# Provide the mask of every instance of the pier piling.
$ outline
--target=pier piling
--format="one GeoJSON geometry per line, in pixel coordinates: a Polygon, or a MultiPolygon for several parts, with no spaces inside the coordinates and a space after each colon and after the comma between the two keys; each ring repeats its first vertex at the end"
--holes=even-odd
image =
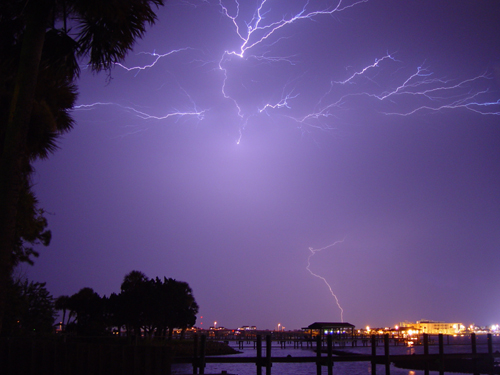
{"type": "Polygon", "coordinates": [[[373,335],[371,337],[371,353],[372,357],[371,364],[371,373],[372,375],[376,375],[376,363],[377,365],[376,357],[376,337],[377,336],[373,335]]]}

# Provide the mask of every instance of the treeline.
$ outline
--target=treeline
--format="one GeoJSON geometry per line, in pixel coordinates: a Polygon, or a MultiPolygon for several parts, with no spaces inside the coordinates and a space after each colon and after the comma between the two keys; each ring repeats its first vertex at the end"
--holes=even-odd
{"type": "Polygon", "coordinates": [[[87,287],[70,296],[61,296],[55,299],[47,292],[44,284],[23,282],[13,283],[14,289],[9,299],[11,306],[6,333],[13,335],[21,335],[47,332],[52,329],[57,310],[62,312],[62,324],[58,324],[64,332],[84,336],[93,336],[108,335],[125,330],[128,337],[137,338],[144,336],[149,338],[167,337],[171,338],[174,329],[181,329],[183,333],[195,324],[198,306],[188,283],[168,278],[158,278],[150,279],[141,272],[133,271],[125,276],[119,294],[113,293],[109,296],[101,296],[92,289],[87,287]],[[34,325],[33,316],[44,317],[43,324],[34,325]],[[27,294],[30,285],[37,290],[27,294]]]}

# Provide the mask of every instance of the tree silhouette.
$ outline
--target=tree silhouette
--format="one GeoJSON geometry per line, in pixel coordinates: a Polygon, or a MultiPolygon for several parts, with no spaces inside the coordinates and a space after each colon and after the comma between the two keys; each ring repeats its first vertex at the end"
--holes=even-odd
{"type": "Polygon", "coordinates": [[[168,337],[172,339],[173,330],[181,327],[183,334],[186,329],[192,327],[196,321],[196,315],[198,312],[198,307],[188,283],[169,278],[169,279],[164,278],[163,287],[165,291],[162,296],[164,299],[165,304],[166,328],[168,328],[168,337]]]}
{"type": "Polygon", "coordinates": [[[79,335],[99,335],[105,333],[106,329],[105,308],[105,301],[91,288],[86,287],[81,289],[80,291],[69,297],[68,306],[76,320],[67,324],[66,329],[70,331],[73,330],[79,335]]]}
{"type": "Polygon", "coordinates": [[[71,319],[70,300],[69,296],[64,295],[57,298],[56,297],[55,304],[55,309],[59,311],[61,311],[62,309],[63,314],[61,324],[62,322],[62,329],[66,329],[65,328],[67,324],[66,319],[66,311],[70,311],[68,315],[68,321],[71,319]]]}
{"type": "Polygon", "coordinates": [[[141,335],[141,330],[145,325],[145,310],[149,304],[148,298],[149,296],[149,280],[146,275],[139,271],[132,271],[124,277],[124,280],[121,285],[121,292],[118,296],[118,302],[115,307],[119,308],[117,314],[122,317],[126,327],[127,335],[130,339],[133,336],[137,341],[141,335]]]}
{"type": "Polygon", "coordinates": [[[55,315],[54,299],[47,290],[44,283],[35,282],[26,280],[16,280],[10,284],[7,295],[8,307],[8,311],[6,315],[4,334],[13,335],[31,335],[44,334],[52,332],[55,315]]]}
{"type": "Polygon", "coordinates": [[[198,307],[188,283],[175,280],[171,278],[156,279],[148,279],[142,272],[133,271],[126,275],[121,287],[121,293],[110,297],[115,322],[119,322],[126,326],[127,334],[130,338],[134,337],[136,341],[143,334],[149,338],[169,336],[171,338],[174,329],[180,328],[184,331],[195,324],[198,307]]]}
{"type": "MultiPolygon", "coordinates": [[[[73,122],[68,112],[73,106],[76,96],[76,88],[74,82],[78,75],[77,57],[88,57],[90,66],[94,71],[109,70],[115,62],[122,60],[133,45],[134,41],[145,33],[147,24],[154,24],[156,17],[152,7],[163,5],[163,0],[40,0],[33,1],[16,0],[0,1],[0,30],[2,36],[0,43],[0,118],[1,122],[0,137],[0,333],[6,305],[6,292],[14,264],[13,256],[21,234],[19,230],[20,201],[30,188],[29,178],[31,171],[30,163],[37,157],[47,157],[56,147],[55,141],[61,133],[70,129],[73,122]],[[73,38],[68,31],[68,21],[79,31],[73,38]],[[57,21],[62,21],[62,28],[56,29],[57,21]]],[[[37,211],[35,202],[35,211],[43,216],[43,212],[37,211]]]]}
{"type": "Polygon", "coordinates": [[[64,295],[57,298],[55,303],[56,309],[63,311],[63,325],[67,331],[73,331],[80,335],[98,335],[108,333],[117,328],[125,327],[128,338],[138,340],[143,336],[150,339],[167,337],[172,338],[174,329],[182,329],[182,333],[195,324],[198,311],[198,306],[188,283],[169,278],[161,278],[150,279],[143,273],[139,271],[132,271],[124,277],[119,294],[112,293],[109,298],[100,296],[90,288],[84,288],[70,297],[64,295]],[[67,321],[65,317],[67,312],[69,312],[67,321]]]}

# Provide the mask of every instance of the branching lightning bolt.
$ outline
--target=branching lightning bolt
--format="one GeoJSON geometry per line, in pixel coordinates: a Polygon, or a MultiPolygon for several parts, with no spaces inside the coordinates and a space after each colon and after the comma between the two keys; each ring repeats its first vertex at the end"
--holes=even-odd
{"type": "Polygon", "coordinates": [[[137,71],[136,76],[141,71],[154,67],[160,59],[182,51],[190,50],[191,48],[187,47],[186,48],[182,48],[173,50],[163,54],[158,54],[155,52],[141,52],[138,54],[142,54],[151,56],[154,58],[152,62],[148,64],[141,66],[127,67],[124,65],[120,63],[115,63],[115,65],[128,71],[137,71]]]}
{"type": "Polygon", "coordinates": [[[343,322],[343,313],[344,311],[339,302],[337,295],[333,292],[332,288],[328,282],[325,278],[315,273],[310,269],[311,263],[311,258],[319,252],[329,248],[333,247],[338,244],[344,242],[345,239],[334,242],[334,243],[319,249],[314,249],[311,247],[309,247],[309,251],[312,253],[308,256],[307,262],[307,266],[306,268],[309,273],[313,276],[320,279],[325,283],[329,290],[331,294],[334,298],[337,305],[340,310],[340,311],[341,322],[343,322]]]}
{"type": "Polygon", "coordinates": [[[175,110],[164,115],[159,116],[150,114],[139,110],[133,107],[110,102],[96,102],[91,104],[87,104],[77,105],[72,108],[75,110],[89,110],[94,109],[98,107],[105,106],[116,106],[133,113],[140,118],[146,120],[164,120],[169,118],[174,117],[178,119],[187,116],[194,116],[199,120],[203,120],[206,110],[202,110],[198,109],[195,103],[191,98],[191,97],[185,90],[181,88],[191,102],[193,110],[189,111],[181,111],[175,110]]]}
{"type": "Polygon", "coordinates": [[[204,118],[205,110],[191,111],[186,111],[184,112],[180,111],[176,111],[160,116],[153,115],[136,109],[132,107],[110,102],[93,102],[95,103],[87,104],[77,105],[72,108],[75,110],[88,110],[93,109],[97,107],[104,106],[116,106],[121,108],[132,112],[142,119],[147,120],[147,119],[162,120],[172,117],[195,116],[201,120],[204,118]]]}
{"type": "Polygon", "coordinates": [[[267,108],[273,109],[285,107],[287,108],[291,108],[289,105],[288,100],[297,98],[299,94],[293,94],[293,91],[285,95],[282,95],[281,99],[276,103],[274,104],[268,103],[264,105],[260,110],[259,108],[259,113],[265,112],[267,108]]]}
{"type": "Polygon", "coordinates": [[[360,84],[359,79],[363,78],[370,82],[375,82],[375,79],[368,75],[374,68],[381,68],[381,63],[389,61],[400,62],[388,54],[376,60],[375,63],[367,66],[357,71],[346,79],[341,81],[331,81],[329,90],[322,95],[313,111],[301,117],[286,116],[300,124],[313,127],[326,128],[323,124],[316,123],[316,121],[334,116],[335,112],[346,108],[348,102],[352,105],[353,99],[361,97],[371,98],[379,102],[395,105],[398,99],[409,98],[419,98],[419,101],[414,101],[406,106],[425,101],[429,102],[424,105],[419,105],[406,111],[386,111],[382,110],[378,112],[387,115],[409,116],[419,112],[435,112],[449,110],[465,109],[483,115],[500,115],[500,100],[478,100],[481,98],[492,94],[488,88],[478,89],[477,85],[483,87],[494,77],[484,73],[472,78],[457,81],[457,80],[433,77],[434,73],[427,68],[420,66],[416,68],[415,72],[403,78],[401,83],[389,90],[378,93],[367,91],[359,91],[342,95],[333,100],[329,99],[332,94],[338,92],[343,86],[360,84]]]}
{"type": "Polygon", "coordinates": [[[343,84],[341,85],[343,85],[347,83],[352,83],[353,79],[357,77],[358,76],[362,76],[366,71],[370,69],[379,67],[382,62],[387,59],[392,59],[390,60],[396,61],[395,58],[388,53],[388,54],[384,56],[381,58],[376,58],[374,63],[363,68],[358,72],[353,73],[352,75],[343,81],[335,81],[331,83],[343,84]]]}
{"type": "Polygon", "coordinates": [[[266,24],[262,24],[265,19],[263,9],[268,0],[262,0],[258,6],[254,15],[250,22],[246,24],[246,31],[241,31],[238,22],[240,8],[240,4],[238,0],[233,0],[236,7],[236,11],[234,15],[230,15],[228,10],[221,0],[218,1],[223,15],[230,19],[234,25],[237,34],[242,42],[239,52],[233,51],[228,53],[242,58],[246,51],[262,43],[280,29],[288,25],[298,21],[307,19],[311,20],[316,17],[322,15],[330,15],[353,7],[359,4],[367,2],[369,0],[360,0],[344,5],[345,1],[341,0],[337,1],[337,5],[323,10],[309,11],[305,11],[309,3],[307,0],[300,12],[292,16],[287,19],[283,16],[281,20],[266,24]],[[252,39],[255,34],[256,36],[252,39]]]}
{"type": "MultiPolygon", "coordinates": [[[[265,42],[279,30],[293,23],[303,20],[312,20],[317,17],[323,15],[330,15],[353,7],[359,4],[367,2],[369,0],[358,0],[348,4],[341,0],[337,1],[335,5],[323,10],[307,11],[308,1],[305,2],[300,12],[287,18],[284,15],[280,20],[267,23],[265,21],[265,15],[272,10],[263,11],[268,0],[261,0],[252,18],[249,22],[245,22],[245,27],[240,26],[240,4],[238,0],[233,0],[231,4],[235,7],[235,11],[231,14],[223,0],[219,0],[219,4],[222,14],[232,22],[235,31],[241,42],[238,50],[225,50],[218,64],[219,68],[223,73],[222,95],[233,102],[236,108],[239,117],[244,118],[241,106],[235,98],[228,94],[226,87],[228,76],[228,72],[225,65],[232,56],[243,58],[247,55],[249,50],[265,42]]],[[[298,94],[294,96],[289,95],[282,98],[279,102],[274,104],[268,103],[258,110],[261,114],[266,108],[271,108],[275,109],[284,107],[289,108],[287,100],[296,97],[298,94]]],[[[294,64],[289,58],[283,57],[270,57],[265,54],[260,55],[251,56],[262,61],[275,62],[286,62],[294,64]]],[[[241,133],[245,126],[240,127],[240,136],[237,143],[241,142],[241,133]]]]}
{"type": "MultiPolygon", "coordinates": [[[[135,107],[128,105],[124,105],[113,102],[97,102],[86,104],[75,105],[72,109],[78,111],[87,110],[91,110],[98,107],[113,106],[132,113],[141,119],[146,120],[165,120],[171,118],[179,119],[185,117],[196,117],[199,121],[203,120],[207,111],[206,109],[199,109],[192,97],[186,90],[181,87],[179,88],[185,95],[191,103],[192,110],[184,110],[184,111],[175,109],[163,115],[154,115],[138,109],[135,107]]],[[[175,49],[165,53],[161,54],[156,53],[156,51],[150,52],[139,52],[138,54],[147,55],[153,57],[153,61],[151,63],[144,65],[128,67],[121,63],[115,63],[114,65],[129,72],[136,72],[135,77],[142,71],[155,67],[159,60],[177,53],[194,49],[189,47],[185,47],[183,48],[175,49]]]]}
{"type": "MultiPolygon", "coordinates": [[[[237,64],[245,64],[244,69],[250,66],[297,66],[298,51],[282,56],[272,52],[275,47],[292,36],[284,34],[290,25],[303,23],[307,20],[318,21],[365,3],[370,0],[331,0],[331,5],[321,9],[313,9],[309,1],[305,0],[295,13],[283,13],[279,16],[270,4],[278,4],[270,0],[258,0],[252,10],[248,13],[248,4],[237,0],[213,0],[213,4],[225,20],[236,42],[234,47],[216,51],[212,60],[192,60],[214,65],[214,70],[221,73],[220,86],[214,87],[224,98],[233,104],[237,117],[238,135],[235,143],[240,144],[245,129],[251,120],[263,115],[290,120],[303,131],[310,128],[324,130],[333,129],[344,113],[354,110],[367,110],[364,104],[366,100],[377,103],[379,114],[404,117],[424,113],[443,112],[453,110],[466,110],[482,115],[500,115],[500,100],[492,88],[493,75],[486,73],[462,80],[440,77],[426,66],[417,66],[412,69],[396,58],[394,53],[387,53],[364,64],[360,64],[342,77],[338,72],[331,72],[331,78],[324,79],[331,84],[316,98],[311,98],[311,94],[301,94],[301,84],[307,79],[302,79],[300,72],[289,78],[283,86],[279,95],[279,88],[273,87],[262,94],[266,98],[249,105],[246,100],[250,90],[242,80],[240,86],[233,85],[238,71],[234,69],[237,64]],[[309,98],[312,103],[309,109],[298,99],[309,98]]],[[[115,103],[95,103],[76,106],[75,111],[104,106],[115,106],[133,113],[141,119],[157,120],[176,119],[188,116],[203,120],[208,110],[197,107],[194,99],[184,90],[191,103],[187,111],[175,110],[163,115],[154,115],[146,112],[133,105],[126,106],[115,103]]],[[[200,48],[182,47],[164,53],[150,52],[139,52],[151,58],[149,64],[132,66],[116,63],[117,67],[133,73],[136,78],[139,73],[148,69],[159,69],[159,60],[176,56],[183,57],[189,50],[199,54],[200,48]]],[[[179,0],[181,4],[193,7],[212,5],[208,0],[188,1],[179,0]]],[[[256,77],[254,81],[266,78],[256,77]]]]}

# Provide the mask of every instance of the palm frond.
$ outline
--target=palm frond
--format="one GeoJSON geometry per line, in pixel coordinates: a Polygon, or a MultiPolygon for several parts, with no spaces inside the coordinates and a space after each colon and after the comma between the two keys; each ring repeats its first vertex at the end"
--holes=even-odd
{"type": "Polygon", "coordinates": [[[80,27],[77,38],[79,45],[79,56],[88,56],[90,65],[94,71],[109,70],[114,63],[121,61],[132,48],[135,41],[144,35],[147,25],[152,25],[156,20],[156,15],[152,7],[163,5],[163,0],[113,0],[104,2],[100,0],[75,0],[74,8],[78,15],[78,20],[80,27]]]}

